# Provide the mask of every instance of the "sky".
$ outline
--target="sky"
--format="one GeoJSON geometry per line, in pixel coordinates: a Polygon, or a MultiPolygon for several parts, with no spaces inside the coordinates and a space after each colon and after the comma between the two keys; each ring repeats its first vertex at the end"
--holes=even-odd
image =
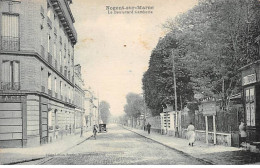
{"type": "Polygon", "coordinates": [[[161,27],[168,19],[173,18],[191,8],[197,4],[197,0],[73,0],[71,7],[72,12],[75,19],[75,26],[78,36],[78,41],[75,47],[75,64],[81,64],[82,70],[82,77],[87,88],[91,87],[101,101],[104,100],[110,104],[110,111],[112,115],[118,116],[124,114],[124,106],[126,103],[126,95],[130,92],[139,94],[143,93],[142,86],[142,78],[144,73],[148,68],[150,56],[152,51],[158,42],[159,38],[165,35],[167,31],[161,27]],[[153,6],[152,14],[109,14],[105,6],[117,7],[126,6],[153,6]]]}

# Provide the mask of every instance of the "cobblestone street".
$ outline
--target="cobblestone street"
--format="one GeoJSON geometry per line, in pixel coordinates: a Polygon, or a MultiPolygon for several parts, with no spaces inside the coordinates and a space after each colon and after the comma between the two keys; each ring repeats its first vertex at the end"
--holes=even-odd
{"type": "Polygon", "coordinates": [[[120,164],[142,165],[147,164],[158,165],[162,164],[163,165],[167,164],[174,165],[189,165],[204,164],[194,158],[186,156],[164,146],[122,128],[118,126],[114,125],[109,128],[107,133],[99,133],[96,140],[92,138],[69,150],[60,155],[54,156],[50,156],[43,160],[34,162],[24,163],[25,164],[34,164],[57,165],[67,165],[71,164],[76,165],[82,165],[86,164],[93,165],[104,165],[111,164],[115,165],[120,164]]]}

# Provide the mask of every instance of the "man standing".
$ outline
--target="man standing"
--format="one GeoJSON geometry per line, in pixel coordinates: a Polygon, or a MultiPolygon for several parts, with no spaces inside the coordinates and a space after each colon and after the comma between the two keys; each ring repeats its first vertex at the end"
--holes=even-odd
{"type": "Polygon", "coordinates": [[[151,124],[150,126],[149,121],[147,125],[148,134],[150,134],[151,124]]]}

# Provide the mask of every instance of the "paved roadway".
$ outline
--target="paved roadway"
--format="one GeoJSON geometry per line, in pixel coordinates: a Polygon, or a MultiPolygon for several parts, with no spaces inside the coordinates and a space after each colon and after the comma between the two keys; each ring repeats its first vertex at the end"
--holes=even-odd
{"type": "Polygon", "coordinates": [[[166,147],[153,141],[136,134],[121,127],[116,125],[108,125],[108,133],[99,133],[96,140],[92,137],[80,144],[68,150],[62,155],[50,156],[43,160],[38,161],[34,162],[24,163],[25,164],[33,164],[56,165],[147,165],[190,165],[205,164],[198,160],[184,155],[176,151],[166,147]]]}

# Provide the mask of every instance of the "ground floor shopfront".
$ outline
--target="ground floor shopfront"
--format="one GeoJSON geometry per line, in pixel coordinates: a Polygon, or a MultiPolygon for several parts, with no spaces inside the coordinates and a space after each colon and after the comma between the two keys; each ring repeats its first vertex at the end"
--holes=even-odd
{"type": "Polygon", "coordinates": [[[76,111],[73,104],[63,102],[52,99],[45,95],[37,94],[6,93],[4,94],[0,94],[0,147],[18,147],[35,146],[46,143],[54,141],[58,139],[62,139],[62,137],[70,134],[79,133],[83,125],[82,123],[83,111],[76,111]]]}

